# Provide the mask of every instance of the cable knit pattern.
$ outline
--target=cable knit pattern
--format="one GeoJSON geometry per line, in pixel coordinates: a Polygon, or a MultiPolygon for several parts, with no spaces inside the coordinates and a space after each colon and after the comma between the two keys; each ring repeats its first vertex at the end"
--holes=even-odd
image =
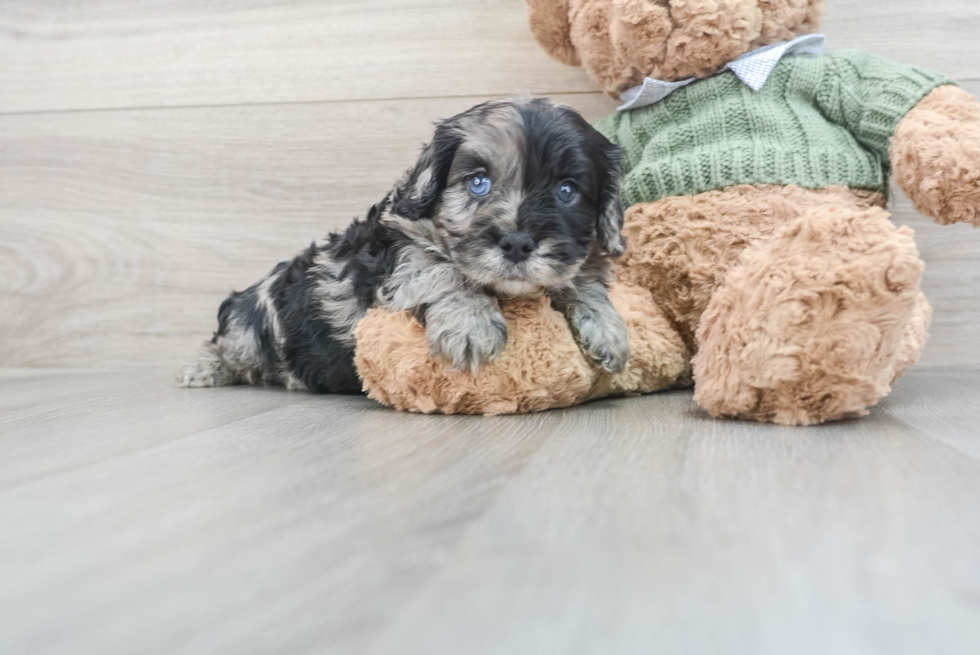
{"type": "Polygon", "coordinates": [[[947,77],[856,51],[842,51],[823,57],[804,55],[782,59],[761,91],[753,91],[729,71],[684,87],[655,105],[614,114],[601,120],[597,126],[609,139],[625,149],[627,174],[623,187],[623,202],[627,206],[671,196],[691,195],[741,184],[790,184],[817,189],[832,185],[888,191],[888,146],[898,123],[918,102],[937,86],[955,83],[947,77]]]}

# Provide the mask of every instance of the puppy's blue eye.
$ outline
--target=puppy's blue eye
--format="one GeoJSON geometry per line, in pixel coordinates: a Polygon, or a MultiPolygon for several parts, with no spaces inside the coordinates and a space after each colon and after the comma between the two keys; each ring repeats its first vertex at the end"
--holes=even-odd
{"type": "Polygon", "coordinates": [[[558,201],[564,204],[572,204],[579,198],[579,192],[577,186],[571,182],[565,182],[561,184],[556,192],[556,197],[558,201]]]}
{"type": "Polygon", "coordinates": [[[490,178],[484,175],[477,175],[469,179],[468,188],[472,195],[479,197],[485,196],[490,192],[492,184],[490,178]]]}

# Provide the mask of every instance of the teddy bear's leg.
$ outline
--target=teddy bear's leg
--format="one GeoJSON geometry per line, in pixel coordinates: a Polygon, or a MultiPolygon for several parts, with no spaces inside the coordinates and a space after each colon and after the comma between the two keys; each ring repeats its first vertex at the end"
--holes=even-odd
{"type": "Polygon", "coordinates": [[[602,370],[582,352],[565,317],[544,298],[511,298],[502,303],[502,312],[508,324],[508,341],[503,353],[475,372],[453,370],[443,361],[431,356],[424,327],[406,313],[378,308],[371,309],[356,327],[357,345],[355,361],[366,392],[370,397],[399,409],[426,413],[471,414],[523,413],[573,405],[591,399],[613,395],[647,393],[668,388],[690,386],[690,351],[647,289],[615,282],[608,291],[608,298],[623,321],[628,335],[630,356],[623,371],[614,374],[602,370]]]}
{"type": "Polygon", "coordinates": [[[767,239],[747,249],[710,301],[697,330],[698,353],[693,360],[696,401],[712,415],[786,424],[815,424],[830,420],[861,415],[890,391],[890,382],[917,358],[923,344],[930,310],[918,290],[923,266],[908,228],[895,228],[886,211],[877,207],[863,210],[835,206],[809,209],[767,239]]]}
{"type": "Polygon", "coordinates": [[[916,305],[903,336],[903,343],[896,362],[893,380],[902,376],[908,368],[917,362],[928,339],[928,329],[932,321],[933,310],[924,293],[920,292],[917,298],[916,305]]]}

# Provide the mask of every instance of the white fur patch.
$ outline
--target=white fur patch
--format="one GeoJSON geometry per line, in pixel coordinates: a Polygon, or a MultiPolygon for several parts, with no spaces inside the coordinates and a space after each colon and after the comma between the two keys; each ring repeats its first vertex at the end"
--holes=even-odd
{"type": "Polygon", "coordinates": [[[277,355],[281,360],[282,356],[283,337],[281,325],[274,301],[271,295],[271,285],[276,282],[281,274],[281,272],[267,275],[259,284],[256,290],[257,300],[263,307],[266,312],[266,327],[272,333],[277,355]]]}
{"type": "Polygon", "coordinates": [[[502,296],[516,297],[517,296],[523,296],[542,293],[539,285],[527,281],[519,280],[500,280],[492,283],[493,290],[502,296]]]}
{"type": "Polygon", "coordinates": [[[307,391],[308,389],[306,385],[293,374],[287,371],[282,374],[282,382],[286,389],[292,391],[307,391]]]}
{"type": "Polygon", "coordinates": [[[322,252],[314,262],[314,273],[318,278],[315,291],[321,306],[323,318],[336,330],[338,339],[346,345],[353,346],[356,340],[354,333],[357,324],[366,313],[367,308],[362,307],[353,290],[353,279],[343,277],[345,262],[332,259],[328,252],[322,252]]]}

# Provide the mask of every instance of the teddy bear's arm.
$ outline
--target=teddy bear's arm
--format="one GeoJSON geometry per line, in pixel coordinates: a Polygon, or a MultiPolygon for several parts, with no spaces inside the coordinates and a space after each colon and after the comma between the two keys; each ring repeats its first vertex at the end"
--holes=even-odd
{"type": "Polygon", "coordinates": [[[859,51],[842,50],[822,58],[826,75],[816,95],[817,104],[828,119],[847,128],[862,147],[876,154],[882,162],[889,162],[899,184],[921,212],[936,218],[941,223],[967,222],[980,225],[980,104],[969,94],[955,87],[952,80],[940,74],[895,62],[859,51]]]}
{"type": "Polygon", "coordinates": [[[890,143],[898,123],[926,96],[938,87],[954,83],[944,75],[855,50],[841,50],[817,59],[823,66],[823,78],[817,86],[816,104],[827,119],[847,129],[863,148],[875,154],[884,162],[888,160],[890,143]]]}
{"type": "Polygon", "coordinates": [[[941,225],[964,221],[980,228],[980,104],[974,96],[954,86],[942,86],[935,89],[918,104],[897,126],[890,148],[890,155],[896,180],[918,211],[935,218],[941,225]]]}

